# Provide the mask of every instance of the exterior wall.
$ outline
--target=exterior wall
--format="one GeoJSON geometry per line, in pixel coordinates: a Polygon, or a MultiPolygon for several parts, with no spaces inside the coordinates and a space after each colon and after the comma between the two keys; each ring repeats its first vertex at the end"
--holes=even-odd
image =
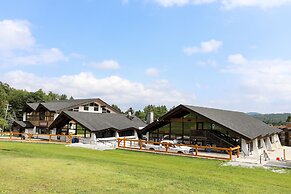
{"type": "Polygon", "coordinates": [[[25,133],[35,134],[34,133],[34,128],[27,128],[26,130],[25,128],[25,133]]]}
{"type": "Polygon", "coordinates": [[[266,137],[265,139],[266,149],[268,150],[272,150],[272,145],[271,144],[270,137],[266,137]]]}
{"type": "Polygon", "coordinates": [[[24,112],[23,115],[23,121],[26,121],[26,114],[28,113],[24,112]]]}
{"type": "Polygon", "coordinates": [[[247,156],[251,153],[249,152],[247,143],[245,139],[241,139],[241,149],[243,154],[247,156]]]}
{"type": "Polygon", "coordinates": [[[116,130],[115,132],[115,137],[118,138],[119,138],[119,134],[116,130]]]}
{"type": "Polygon", "coordinates": [[[57,113],[55,113],[54,116],[54,121],[56,119],[59,114],[57,113]]]}

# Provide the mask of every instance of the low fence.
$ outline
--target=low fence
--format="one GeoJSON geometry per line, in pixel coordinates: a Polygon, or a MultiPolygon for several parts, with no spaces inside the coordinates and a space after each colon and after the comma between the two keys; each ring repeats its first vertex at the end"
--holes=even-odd
{"type": "Polygon", "coordinates": [[[176,154],[194,157],[198,157],[211,158],[226,160],[233,160],[233,156],[239,158],[240,156],[240,146],[227,148],[207,146],[192,145],[184,144],[173,144],[169,142],[157,142],[141,140],[135,140],[123,138],[118,138],[117,141],[117,148],[122,149],[126,149],[143,151],[147,151],[168,154],[176,154]]]}
{"type": "Polygon", "coordinates": [[[73,143],[74,138],[77,138],[79,142],[79,136],[71,135],[72,134],[66,135],[48,134],[34,134],[28,133],[10,132],[0,132],[0,140],[5,141],[19,141],[30,142],[49,143],[62,143],[69,144],[73,143]]]}

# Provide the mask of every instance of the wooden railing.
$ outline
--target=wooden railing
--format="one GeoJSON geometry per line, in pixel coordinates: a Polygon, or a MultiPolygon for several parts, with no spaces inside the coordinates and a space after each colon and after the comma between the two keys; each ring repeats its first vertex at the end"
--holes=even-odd
{"type": "Polygon", "coordinates": [[[79,136],[68,134],[70,135],[66,135],[48,134],[34,134],[28,133],[10,132],[0,132],[0,140],[15,141],[35,142],[44,143],[60,143],[71,144],[74,137],[79,139],[79,136]]]}
{"type": "Polygon", "coordinates": [[[173,152],[169,151],[170,146],[174,146],[173,145],[172,143],[164,142],[163,143],[159,142],[141,140],[137,140],[122,138],[118,138],[117,141],[117,148],[122,149],[127,149],[145,151],[156,152],[168,154],[177,154],[196,157],[212,158],[226,160],[233,160],[233,156],[240,157],[240,146],[234,147],[225,148],[221,147],[205,146],[194,145],[182,144],[173,144],[176,146],[186,146],[190,148],[193,148],[193,153],[173,152]],[[153,149],[147,148],[147,145],[162,145],[163,150],[153,149]]]}

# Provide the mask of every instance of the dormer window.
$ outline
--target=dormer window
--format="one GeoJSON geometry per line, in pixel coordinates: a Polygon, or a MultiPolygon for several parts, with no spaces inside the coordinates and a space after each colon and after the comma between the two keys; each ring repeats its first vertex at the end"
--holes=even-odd
{"type": "Polygon", "coordinates": [[[105,106],[102,106],[102,113],[107,113],[107,108],[106,110],[105,106]]]}

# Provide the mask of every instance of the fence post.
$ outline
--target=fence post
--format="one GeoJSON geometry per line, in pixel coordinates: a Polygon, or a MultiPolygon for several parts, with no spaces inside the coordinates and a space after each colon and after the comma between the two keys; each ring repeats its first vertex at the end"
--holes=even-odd
{"type": "Polygon", "coordinates": [[[51,142],[51,134],[49,134],[49,142],[51,142]]]}
{"type": "Polygon", "coordinates": [[[124,143],[123,148],[127,147],[125,146],[126,140],[125,142],[125,138],[124,136],[123,143],[124,143]]]}
{"type": "Polygon", "coordinates": [[[229,151],[229,160],[232,160],[232,148],[230,146],[229,151]]]}
{"type": "Polygon", "coordinates": [[[32,134],[31,133],[27,134],[29,135],[29,141],[31,141],[32,134]]]}
{"type": "Polygon", "coordinates": [[[119,149],[120,147],[120,145],[121,139],[118,138],[117,140],[118,146],[119,149]]]}
{"type": "Polygon", "coordinates": [[[69,138],[70,142],[68,143],[72,144],[72,134],[69,134],[69,138]]]}
{"type": "Polygon", "coordinates": [[[287,150],[283,149],[283,156],[284,162],[286,159],[286,151],[287,150]]]}
{"type": "Polygon", "coordinates": [[[12,139],[12,132],[10,130],[10,142],[12,139]]]}
{"type": "Polygon", "coordinates": [[[198,145],[196,143],[195,148],[195,156],[198,156],[198,145]]]}
{"type": "Polygon", "coordinates": [[[168,153],[168,151],[169,143],[167,142],[165,146],[166,148],[166,153],[168,153]]]}
{"type": "Polygon", "coordinates": [[[142,150],[142,141],[140,139],[139,142],[140,150],[142,150]]]}

